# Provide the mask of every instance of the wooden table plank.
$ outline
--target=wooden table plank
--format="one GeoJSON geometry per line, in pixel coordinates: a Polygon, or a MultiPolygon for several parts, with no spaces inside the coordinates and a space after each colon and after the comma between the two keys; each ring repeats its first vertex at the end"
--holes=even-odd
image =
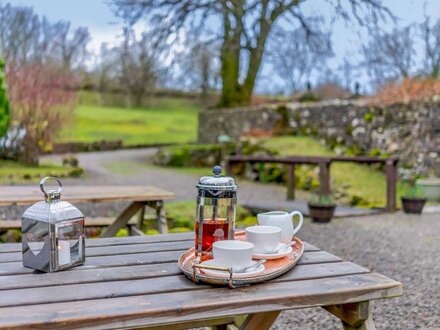
{"type": "MultiPolygon", "coordinates": [[[[80,276],[75,272],[70,271],[58,272],[45,275],[35,276],[34,274],[14,275],[1,277],[0,286],[0,290],[20,289],[86,283],[93,283],[115,281],[145,279],[155,277],[181,275],[182,273],[176,262],[158,264],[123,267],[88,269],[82,270],[80,276]]],[[[350,262],[333,262],[335,263],[317,264],[301,264],[296,266],[292,271],[283,276],[279,279],[304,279],[317,277],[326,274],[330,277],[346,274],[366,272],[366,269],[350,262]]]]}
{"type": "MultiPolygon", "coordinates": [[[[123,245],[111,246],[91,246],[86,249],[86,257],[105,256],[110,256],[140,253],[145,253],[169,251],[182,251],[191,248],[194,244],[194,240],[185,240],[187,241],[166,242],[156,243],[123,245]]],[[[15,252],[0,253],[0,264],[6,262],[21,262],[22,260],[21,244],[16,247],[21,248],[15,252]]],[[[305,244],[305,251],[309,252],[314,251],[320,251],[311,245],[305,244]]]]}
{"type": "MultiPolygon", "coordinates": [[[[194,240],[194,232],[190,232],[186,233],[166,234],[155,235],[141,236],[116,237],[93,239],[86,239],[86,247],[88,248],[92,247],[111,246],[116,246],[136,244],[147,244],[167,242],[172,242],[194,240]]],[[[21,251],[21,243],[5,243],[0,245],[0,253],[21,251]]]]}
{"type": "MultiPolygon", "coordinates": [[[[150,186],[76,186],[72,185],[63,187],[62,195],[62,199],[67,201],[77,203],[86,202],[101,202],[120,201],[124,200],[131,201],[144,201],[167,200],[175,198],[175,194],[171,192],[158,188],[150,186]]],[[[29,205],[37,202],[43,200],[43,196],[38,186],[2,186],[0,190],[0,206],[11,205],[29,205]]]]}
{"type": "MultiPolygon", "coordinates": [[[[141,265],[171,262],[176,262],[184,250],[179,251],[172,251],[145,253],[137,253],[122,255],[106,256],[90,257],[86,259],[86,263],[82,266],[73,268],[68,271],[80,271],[85,269],[89,269],[124,266],[141,265]]],[[[299,263],[303,264],[322,263],[342,261],[340,258],[324,251],[312,251],[304,253],[299,263]]],[[[16,262],[5,262],[0,264],[0,280],[3,275],[25,274],[33,273],[33,269],[23,267],[21,260],[16,262]]]]}
{"type": "Polygon", "coordinates": [[[270,283],[231,290],[226,288],[213,288],[202,290],[176,292],[107,299],[89,300],[85,303],[81,301],[73,302],[2,308],[0,315],[0,326],[14,328],[28,328],[38,326],[64,328],[75,326],[89,326],[144,317],[151,324],[156,322],[167,323],[170,317],[180,317],[189,316],[196,321],[206,312],[212,317],[245,313],[257,313],[263,311],[277,310],[358,302],[400,295],[402,291],[401,284],[384,276],[373,273],[363,274],[297,281],[270,283]]]}
{"type": "MultiPolygon", "coordinates": [[[[183,275],[171,276],[167,272],[158,276],[154,277],[135,279],[135,277],[128,278],[131,280],[103,281],[95,278],[93,282],[87,283],[81,278],[77,284],[68,284],[63,280],[61,285],[55,285],[48,282],[48,286],[42,287],[37,287],[33,286],[28,288],[12,289],[0,291],[2,298],[0,301],[0,307],[41,304],[46,303],[55,303],[73,301],[82,301],[96,299],[102,299],[110,297],[124,297],[138,295],[181,291],[185,290],[190,291],[211,288],[209,285],[194,285],[194,283],[183,275]]],[[[322,267],[316,264],[308,265],[299,265],[292,271],[272,281],[272,283],[293,281],[358,274],[365,273],[369,273],[369,270],[349,262],[336,262],[326,267],[322,267]]],[[[33,284],[28,282],[26,285],[30,286],[33,284]]],[[[146,276],[139,273],[138,276],[146,276]]]]}
{"type": "MultiPolygon", "coordinates": [[[[139,244],[103,247],[91,247],[86,249],[86,257],[107,256],[124,255],[128,254],[143,253],[159,252],[168,251],[182,251],[190,248],[195,245],[192,240],[188,241],[166,242],[158,244],[139,244]]],[[[2,263],[7,262],[22,262],[22,252],[21,252],[0,253],[0,268],[2,263]]]]}
{"type": "MultiPolygon", "coordinates": [[[[187,232],[189,233],[169,234],[152,235],[142,236],[116,237],[107,238],[91,239],[86,239],[86,247],[89,248],[113,246],[119,246],[142,244],[147,244],[171,242],[190,241],[194,241],[194,232],[187,232]]],[[[0,245],[0,255],[3,253],[15,252],[19,252],[22,248],[21,243],[5,243],[0,245]]],[[[307,242],[303,242],[306,251],[319,251],[320,249],[313,245],[307,242]]]]}

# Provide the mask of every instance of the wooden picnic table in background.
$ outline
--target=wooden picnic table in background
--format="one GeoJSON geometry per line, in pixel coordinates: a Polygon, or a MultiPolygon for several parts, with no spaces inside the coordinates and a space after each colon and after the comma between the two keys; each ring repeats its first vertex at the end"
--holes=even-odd
{"type": "Polygon", "coordinates": [[[94,239],[86,240],[86,261],[85,265],[61,272],[44,274],[22,267],[20,244],[0,244],[0,324],[0,328],[21,329],[41,328],[76,329],[146,328],[167,330],[203,326],[212,326],[217,329],[236,329],[269,329],[282,310],[320,306],[340,318],[345,329],[374,329],[369,302],[376,299],[391,298],[402,294],[402,287],[400,283],[324,251],[305,242],[305,251],[298,265],[291,271],[267,283],[234,289],[194,283],[183,275],[178,266],[177,261],[180,255],[194,244],[193,233],[94,239]]]}
{"type": "MultiPolygon", "coordinates": [[[[164,233],[168,231],[165,215],[163,209],[163,200],[175,199],[175,194],[171,192],[158,188],[150,186],[100,186],[96,185],[86,186],[76,186],[71,186],[63,187],[61,199],[73,203],[92,203],[99,202],[130,201],[131,203],[106,229],[101,236],[105,237],[109,237],[113,236],[122,228],[128,225],[131,218],[138,213],[139,215],[137,226],[130,226],[130,234],[135,235],[144,235],[140,228],[144,218],[144,212],[146,206],[153,208],[156,213],[156,219],[158,223],[159,232],[164,233]]],[[[0,190],[0,206],[17,205],[31,205],[39,201],[44,200],[43,195],[38,186],[2,186],[0,190]]]]}
{"type": "Polygon", "coordinates": [[[226,160],[226,171],[229,175],[233,175],[233,169],[234,165],[248,163],[265,163],[284,164],[287,168],[287,200],[295,200],[295,167],[298,165],[315,165],[319,167],[319,183],[320,181],[319,192],[320,195],[331,195],[330,165],[334,162],[351,162],[361,164],[380,164],[385,167],[386,183],[386,201],[385,210],[388,212],[394,212],[396,209],[396,196],[398,176],[398,169],[397,165],[399,161],[399,157],[391,157],[387,158],[368,156],[358,156],[354,157],[342,156],[289,156],[285,157],[273,156],[256,156],[236,155],[230,156],[226,160]]]}

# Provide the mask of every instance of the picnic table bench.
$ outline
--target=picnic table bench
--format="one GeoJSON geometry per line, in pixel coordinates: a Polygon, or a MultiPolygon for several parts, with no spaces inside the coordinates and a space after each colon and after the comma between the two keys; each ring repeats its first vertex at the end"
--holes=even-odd
{"type": "Polygon", "coordinates": [[[399,157],[393,157],[385,158],[369,156],[358,156],[354,157],[342,156],[289,156],[285,157],[273,156],[257,156],[236,155],[227,157],[226,161],[226,171],[228,175],[232,175],[234,165],[248,163],[261,163],[284,164],[287,168],[287,200],[295,200],[295,167],[298,165],[315,165],[319,167],[319,194],[323,195],[327,195],[331,194],[330,173],[330,167],[333,162],[351,162],[361,164],[380,164],[385,167],[386,181],[386,203],[385,210],[388,212],[394,212],[396,209],[396,193],[398,177],[398,169],[397,165],[399,161],[399,157]]]}
{"type": "MultiPolygon", "coordinates": [[[[122,228],[128,226],[132,235],[144,235],[141,229],[144,218],[145,206],[149,207],[155,210],[158,227],[160,233],[167,233],[168,229],[163,208],[163,201],[175,198],[175,194],[165,190],[150,186],[102,186],[98,185],[90,186],[80,186],[72,185],[63,188],[61,199],[73,203],[91,203],[100,202],[129,201],[131,202],[121,214],[109,223],[108,219],[98,219],[94,220],[86,219],[86,225],[109,225],[103,233],[101,237],[112,237],[122,228]],[[139,215],[136,226],[130,224],[130,220],[137,214],[139,215]]],[[[0,190],[0,206],[19,205],[31,205],[39,201],[43,200],[43,195],[38,186],[2,186],[0,190]]],[[[13,228],[20,224],[16,219],[15,221],[2,221],[2,229],[6,226],[13,228]]]]}
{"type": "Polygon", "coordinates": [[[21,245],[14,243],[0,245],[0,324],[0,328],[17,329],[43,328],[70,329],[122,329],[126,328],[159,329],[182,329],[190,327],[209,326],[218,329],[269,329],[281,311],[317,306],[324,308],[341,319],[344,329],[374,329],[370,306],[371,300],[395,297],[402,294],[402,287],[400,283],[324,251],[305,242],[305,251],[299,263],[294,269],[280,277],[262,284],[233,289],[194,283],[183,275],[178,266],[177,261],[180,255],[194,244],[193,233],[133,237],[92,239],[86,240],[86,261],[85,265],[61,272],[42,274],[23,267],[21,260],[21,245]]]}

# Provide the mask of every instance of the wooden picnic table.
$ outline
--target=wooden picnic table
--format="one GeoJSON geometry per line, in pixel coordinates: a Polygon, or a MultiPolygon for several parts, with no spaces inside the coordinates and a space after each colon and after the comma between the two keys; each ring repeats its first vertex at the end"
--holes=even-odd
{"type": "Polygon", "coordinates": [[[269,329],[281,311],[316,306],[322,307],[342,320],[344,329],[374,329],[369,302],[375,299],[391,298],[402,294],[402,287],[400,283],[319,249],[305,242],[305,251],[298,265],[291,271],[278,278],[266,283],[234,289],[194,283],[183,275],[177,264],[178,257],[194,244],[192,233],[149,236],[139,236],[120,238],[91,239],[86,241],[86,264],[63,272],[39,274],[21,266],[21,244],[0,244],[0,328],[19,329],[53,328],[60,329],[101,329],[146,328],[167,330],[203,326],[212,326],[217,329],[236,329],[269,329]]]}
{"type": "MultiPolygon", "coordinates": [[[[125,227],[134,215],[139,214],[138,223],[138,227],[130,227],[132,234],[142,235],[140,228],[144,217],[144,211],[146,206],[153,208],[155,211],[159,230],[162,234],[167,232],[167,227],[166,220],[163,209],[163,200],[175,199],[175,194],[171,192],[158,188],[150,186],[103,186],[99,185],[83,186],[72,185],[63,187],[61,199],[73,203],[91,203],[100,202],[129,201],[131,202],[127,207],[102,234],[103,237],[110,237],[115,235],[120,229],[125,227]]],[[[0,189],[0,206],[19,205],[31,205],[44,199],[40,188],[37,186],[2,186],[0,189]]]]}

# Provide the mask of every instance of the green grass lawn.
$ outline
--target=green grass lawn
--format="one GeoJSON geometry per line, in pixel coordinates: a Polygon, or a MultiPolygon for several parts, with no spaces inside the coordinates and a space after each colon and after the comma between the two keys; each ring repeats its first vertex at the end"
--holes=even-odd
{"type": "Polygon", "coordinates": [[[122,140],[125,145],[172,143],[182,143],[195,142],[197,135],[197,115],[201,108],[192,101],[184,99],[163,98],[153,100],[149,108],[137,108],[107,107],[88,104],[79,104],[74,113],[74,119],[70,127],[66,127],[61,134],[61,142],[90,142],[104,140],[122,140]]]}
{"type": "Polygon", "coordinates": [[[6,160],[0,160],[0,184],[27,183],[36,183],[44,177],[47,176],[65,177],[74,176],[82,175],[82,170],[74,168],[57,166],[52,164],[43,164],[39,166],[28,166],[14,161],[6,160]]]}
{"type": "MultiPolygon", "coordinates": [[[[332,184],[336,187],[344,187],[349,199],[357,196],[364,200],[359,206],[385,206],[386,181],[384,172],[373,168],[370,166],[351,163],[338,163],[336,162],[331,165],[331,172],[332,184]]],[[[280,154],[284,156],[292,155],[313,156],[331,156],[337,154],[323,145],[319,141],[313,138],[301,136],[284,136],[282,137],[273,137],[263,142],[268,147],[279,150],[280,154]]],[[[398,193],[403,188],[398,185],[398,193]]]]}

